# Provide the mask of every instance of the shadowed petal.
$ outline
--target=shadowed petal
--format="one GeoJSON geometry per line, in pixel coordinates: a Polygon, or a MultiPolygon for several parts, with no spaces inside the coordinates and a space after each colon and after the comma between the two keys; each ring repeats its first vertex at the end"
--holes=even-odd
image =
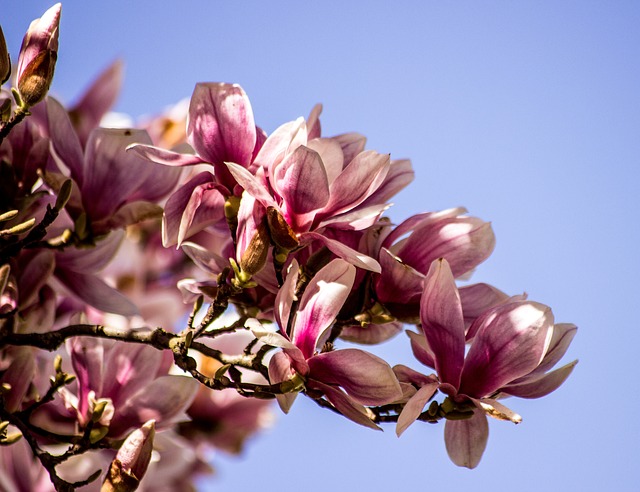
{"type": "Polygon", "coordinates": [[[67,112],[61,104],[50,96],[46,101],[47,113],[51,143],[55,153],[71,173],[72,178],[79,184],[82,185],[84,174],[84,157],[81,143],[72,125],[67,112]]]}
{"type": "Polygon", "coordinates": [[[549,307],[538,303],[527,301],[518,301],[496,307],[477,319],[475,323],[480,325],[466,358],[460,389],[460,392],[472,397],[481,398],[489,395],[501,387],[529,373],[537,367],[547,350],[552,334],[553,316],[549,307]]]}
{"type": "Polygon", "coordinates": [[[487,443],[489,430],[486,415],[480,410],[475,410],[472,418],[464,420],[447,420],[445,424],[445,443],[448,454],[453,463],[459,466],[474,469],[479,463],[487,443]]]}
{"type": "Polygon", "coordinates": [[[379,300],[384,303],[388,302],[401,303],[412,303],[417,302],[423,292],[423,287],[424,275],[405,263],[398,257],[385,248],[381,248],[378,259],[380,263],[382,271],[376,283],[376,293],[379,300]]]}
{"type": "Polygon", "coordinates": [[[535,377],[529,378],[523,378],[523,382],[518,384],[508,385],[501,389],[501,392],[514,396],[530,399],[543,397],[559,388],[570,375],[578,361],[575,360],[557,369],[546,374],[541,374],[535,377]]]}
{"type": "Polygon", "coordinates": [[[459,387],[465,352],[465,331],[460,299],[453,275],[447,261],[442,258],[433,262],[426,277],[424,291],[421,301],[420,315],[422,326],[422,330],[434,355],[436,368],[441,382],[450,384],[455,387],[459,387]]]}
{"type": "Polygon", "coordinates": [[[420,416],[426,404],[433,396],[437,390],[438,386],[438,382],[435,382],[421,387],[410,399],[405,405],[398,418],[396,429],[396,433],[398,437],[420,416]]]}
{"type": "Polygon", "coordinates": [[[197,155],[180,153],[150,145],[142,144],[133,144],[128,146],[126,150],[139,156],[149,161],[167,166],[176,167],[180,167],[207,163],[202,158],[197,155]]]}
{"type": "Polygon", "coordinates": [[[321,208],[325,206],[330,198],[327,174],[322,160],[318,152],[304,146],[300,146],[293,153],[288,155],[274,171],[274,180],[272,184],[279,194],[284,199],[288,218],[297,215],[303,215],[321,208]]]}
{"type": "Polygon", "coordinates": [[[317,355],[308,360],[310,371],[309,377],[325,383],[341,387],[352,397],[357,401],[365,405],[383,405],[402,398],[402,392],[398,381],[392,369],[385,361],[374,355],[358,349],[343,349],[317,355]]]}
{"type": "Polygon", "coordinates": [[[308,388],[317,389],[323,392],[326,397],[342,415],[356,423],[375,430],[383,430],[372,421],[364,406],[354,401],[340,389],[322,383],[318,381],[313,380],[308,382],[308,388]]]}

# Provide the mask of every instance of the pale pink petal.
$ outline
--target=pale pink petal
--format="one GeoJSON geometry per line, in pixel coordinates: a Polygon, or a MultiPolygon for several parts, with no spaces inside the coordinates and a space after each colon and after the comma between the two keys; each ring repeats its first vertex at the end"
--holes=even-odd
{"type": "Polygon", "coordinates": [[[149,145],[135,143],[127,147],[126,151],[136,154],[140,157],[155,163],[173,167],[180,167],[207,163],[201,157],[193,154],[188,154],[180,153],[149,145]]]}
{"type": "Polygon", "coordinates": [[[342,149],[344,156],[344,163],[347,165],[359,154],[364,151],[366,143],[366,137],[360,134],[353,132],[339,135],[332,137],[332,139],[339,143],[342,149]]]}
{"type": "Polygon", "coordinates": [[[321,135],[321,126],[319,117],[323,109],[322,104],[316,104],[312,109],[308,118],[307,119],[307,124],[309,136],[308,138],[311,139],[319,138],[321,135]]]}
{"type": "Polygon", "coordinates": [[[461,300],[465,323],[468,328],[473,321],[485,311],[502,303],[509,299],[509,296],[498,289],[486,283],[480,283],[469,285],[459,288],[459,292],[461,300]]]}
{"type": "Polygon", "coordinates": [[[214,178],[211,173],[204,171],[195,176],[173,193],[165,205],[163,220],[163,246],[168,247],[177,243],[181,224],[184,212],[195,188],[200,185],[213,182],[214,178]]]}
{"type": "Polygon", "coordinates": [[[327,177],[328,183],[330,184],[343,172],[344,156],[342,150],[338,142],[333,139],[323,138],[316,138],[308,141],[306,146],[319,154],[323,162],[327,177]]]}
{"type": "Polygon", "coordinates": [[[180,224],[178,231],[177,244],[179,245],[187,238],[206,227],[224,219],[224,197],[216,184],[211,182],[198,185],[194,188],[184,209],[180,224]]]}
{"type": "Polygon", "coordinates": [[[268,190],[265,185],[246,169],[236,163],[227,162],[226,164],[231,174],[242,188],[262,204],[266,208],[271,206],[277,208],[279,208],[273,197],[270,195],[268,190]]]}
{"type": "Polygon", "coordinates": [[[438,382],[435,382],[421,387],[410,399],[404,406],[398,418],[396,429],[396,433],[398,437],[420,416],[426,404],[433,396],[437,390],[438,386],[438,382]]]}
{"type": "Polygon", "coordinates": [[[297,120],[283,124],[272,133],[266,140],[255,158],[254,165],[259,168],[263,168],[273,184],[274,181],[273,172],[281,162],[289,149],[292,151],[300,145],[306,145],[307,141],[307,137],[306,124],[304,118],[298,118],[297,120]]]}
{"type": "Polygon", "coordinates": [[[200,269],[211,274],[216,275],[220,273],[229,263],[228,259],[223,257],[211,250],[203,247],[195,243],[189,242],[185,242],[181,244],[181,248],[185,253],[195,264],[200,269]]]}
{"type": "Polygon", "coordinates": [[[338,241],[329,238],[321,234],[314,232],[299,233],[299,240],[304,243],[315,241],[323,243],[332,253],[355,266],[365,270],[372,271],[379,274],[381,270],[379,263],[372,258],[353,249],[338,241]]]}
{"type": "Polygon", "coordinates": [[[296,299],[295,294],[296,287],[299,275],[299,266],[297,260],[294,259],[291,264],[287,275],[282,286],[279,290],[275,300],[275,310],[274,314],[275,320],[284,333],[288,328],[289,319],[293,303],[296,299]]]}
{"type": "Polygon", "coordinates": [[[377,222],[381,214],[391,206],[388,204],[373,204],[365,207],[359,206],[353,210],[333,216],[329,215],[321,220],[317,216],[315,222],[318,228],[329,226],[334,229],[353,230],[361,230],[369,228],[377,222]]]}
{"type": "Polygon", "coordinates": [[[355,208],[370,196],[383,182],[388,172],[390,164],[390,158],[388,154],[380,154],[374,151],[366,151],[357,155],[338,177],[331,183],[330,190],[331,199],[319,214],[323,217],[336,215],[355,208]]]}
{"type": "Polygon", "coordinates": [[[39,18],[32,21],[23,39],[18,60],[17,77],[18,81],[25,70],[41,51],[48,50],[57,52],[58,48],[58,36],[61,8],[61,3],[58,3],[51,7],[39,18]]]}
{"type": "Polygon", "coordinates": [[[486,447],[489,431],[487,419],[484,412],[476,409],[472,418],[464,420],[447,420],[445,424],[445,443],[448,454],[453,463],[459,466],[474,469],[479,463],[486,447]]]}
{"type": "MultiPolygon", "coordinates": [[[[270,383],[274,384],[290,380],[295,374],[295,372],[291,366],[291,360],[283,352],[276,352],[270,360],[268,370],[270,383]]],[[[292,392],[275,396],[281,409],[286,414],[289,412],[299,392],[292,392]]]]}
{"type": "Polygon", "coordinates": [[[441,382],[450,384],[457,388],[460,382],[465,353],[465,330],[460,299],[453,275],[447,261],[442,258],[433,262],[426,277],[424,291],[421,301],[420,317],[423,331],[435,358],[436,369],[441,382]]]}
{"type": "Polygon", "coordinates": [[[190,377],[173,375],[167,375],[155,379],[143,389],[133,395],[121,406],[117,408],[110,426],[109,435],[115,438],[120,436],[130,428],[140,426],[152,419],[156,421],[158,430],[169,428],[178,421],[185,418],[184,413],[193,400],[200,385],[196,380],[190,377]]]}
{"type": "Polygon", "coordinates": [[[322,159],[316,151],[304,146],[300,146],[292,153],[287,156],[274,172],[275,181],[271,184],[283,199],[286,205],[287,218],[297,215],[303,215],[321,208],[325,206],[329,200],[329,185],[326,171],[322,159]]]}
{"type": "Polygon", "coordinates": [[[390,199],[396,195],[413,181],[415,175],[410,161],[406,159],[401,160],[392,160],[387,174],[383,182],[360,206],[383,203],[387,203],[390,199]]]}
{"type": "Polygon", "coordinates": [[[384,247],[393,249],[394,253],[398,248],[391,248],[394,243],[407,234],[419,227],[423,227],[429,224],[433,224],[445,219],[454,218],[467,212],[466,208],[458,207],[437,212],[424,212],[410,217],[397,226],[385,239],[383,243],[384,247]]]}
{"type": "Polygon", "coordinates": [[[529,373],[538,366],[547,350],[552,335],[553,317],[550,308],[541,304],[528,301],[518,301],[496,307],[486,313],[475,321],[480,325],[466,358],[460,389],[460,392],[472,397],[479,398],[488,396],[503,386],[529,373]]]}
{"type": "Polygon", "coordinates": [[[301,298],[291,335],[291,339],[295,345],[299,347],[306,358],[313,356],[319,339],[325,331],[334,321],[351,290],[355,277],[355,267],[340,259],[335,259],[319,271],[308,284],[301,298]]]}
{"type": "Polygon", "coordinates": [[[405,383],[420,387],[438,382],[436,375],[425,375],[406,366],[401,364],[398,364],[393,367],[394,374],[401,383],[405,383]]]}
{"type": "Polygon", "coordinates": [[[577,331],[577,327],[575,325],[568,323],[560,323],[553,326],[553,334],[548,348],[542,361],[534,372],[535,374],[545,372],[552,368],[563,357],[567,350],[577,331]]]}
{"type": "Polygon", "coordinates": [[[358,402],[365,405],[383,405],[398,400],[402,397],[402,392],[398,381],[391,367],[382,359],[370,353],[357,349],[342,349],[317,355],[307,360],[310,370],[309,377],[317,381],[336,386],[340,386],[353,398],[358,402]]]}
{"type": "Polygon", "coordinates": [[[198,83],[195,88],[190,103],[187,127],[187,134],[189,142],[195,150],[197,154],[209,162],[216,164],[221,164],[226,161],[234,162],[246,167],[250,164],[256,144],[256,128],[250,102],[244,91],[239,85],[222,83],[198,83]]]}

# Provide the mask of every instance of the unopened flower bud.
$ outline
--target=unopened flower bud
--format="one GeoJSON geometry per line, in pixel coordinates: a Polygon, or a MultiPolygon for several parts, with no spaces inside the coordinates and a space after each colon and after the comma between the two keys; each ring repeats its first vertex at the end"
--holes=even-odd
{"type": "Polygon", "coordinates": [[[255,233],[248,245],[240,260],[240,267],[242,271],[247,273],[250,275],[255,275],[263,268],[266,263],[270,243],[267,228],[263,222],[257,228],[255,233]]]}
{"type": "Polygon", "coordinates": [[[153,447],[153,441],[155,433],[155,420],[150,420],[140,428],[135,430],[129,435],[120,448],[108,471],[100,492],[118,492],[133,491],[137,489],[146,471],[151,458],[153,447]]]}
{"type": "Polygon", "coordinates": [[[32,106],[41,101],[46,96],[53,77],[55,65],[57,59],[58,41],[58,30],[60,18],[61,4],[58,3],[52,7],[39,19],[33,21],[24,37],[19,56],[17,74],[18,90],[22,100],[22,104],[27,107],[32,106]]]}
{"type": "Polygon", "coordinates": [[[9,78],[11,73],[11,65],[10,56],[8,51],[3,33],[1,26],[0,27],[0,85],[4,84],[9,78]]]}
{"type": "Polygon", "coordinates": [[[277,247],[290,251],[299,246],[299,242],[296,235],[284,218],[276,208],[272,207],[267,207],[267,219],[271,238],[277,247]]]}

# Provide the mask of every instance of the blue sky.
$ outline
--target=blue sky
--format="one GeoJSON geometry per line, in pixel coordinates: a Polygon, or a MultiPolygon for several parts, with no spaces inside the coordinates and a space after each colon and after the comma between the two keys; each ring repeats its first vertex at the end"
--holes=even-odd
{"type": "MultiPolygon", "coordinates": [[[[126,63],[125,87],[116,109],[136,116],[153,113],[191,94],[196,81],[220,81],[241,83],[251,99],[257,122],[268,131],[309,111],[316,102],[324,103],[323,132],[329,135],[355,130],[368,136],[368,148],[412,159],[417,179],[399,196],[389,215],[396,221],[418,212],[465,205],[472,214],[492,222],[498,240],[494,254],[477,271],[472,280],[489,282],[509,293],[527,292],[531,299],[551,305],[557,320],[576,323],[580,330],[565,360],[581,359],[571,378],[555,393],[541,400],[508,402],[525,419],[520,425],[491,421],[489,446],[479,467],[471,471],[450,465],[444,448],[442,426],[414,425],[399,440],[389,426],[383,434],[359,428],[300,399],[288,416],[278,415],[276,426],[255,439],[241,460],[214,456],[218,477],[200,484],[202,490],[316,491],[426,489],[474,487],[484,490],[635,490],[640,484],[640,438],[637,352],[640,339],[637,320],[640,229],[640,3],[619,1],[533,2],[317,2],[123,1],[97,2],[63,1],[59,57],[53,90],[63,101],[71,102],[105,64],[120,56],[126,63]]],[[[4,0],[0,20],[14,60],[28,22],[51,6],[46,0],[4,0]]],[[[379,350],[391,363],[411,361],[404,335],[379,350]]]]}

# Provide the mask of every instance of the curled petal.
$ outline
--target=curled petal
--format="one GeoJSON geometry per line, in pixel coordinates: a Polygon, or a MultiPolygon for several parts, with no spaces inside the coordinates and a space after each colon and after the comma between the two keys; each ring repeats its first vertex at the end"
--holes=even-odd
{"type": "Polygon", "coordinates": [[[146,144],[138,144],[136,143],[128,146],[126,150],[139,156],[149,161],[167,166],[180,167],[207,163],[202,158],[196,155],[179,153],[154,146],[146,144]]]}
{"type": "Polygon", "coordinates": [[[303,215],[321,208],[325,206],[330,198],[327,174],[324,164],[318,152],[304,146],[300,146],[292,153],[287,156],[274,172],[275,181],[273,185],[285,202],[288,216],[303,215]]]}
{"type": "Polygon", "coordinates": [[[373,414],[367,412],[367,410],[363,405],[359,404],[338,388],[314,380],[309,382],[308,388],[320,390],[333,405],[342,415],[356,423],[375,430],[383,430],[372,421],[373,414]]]}

